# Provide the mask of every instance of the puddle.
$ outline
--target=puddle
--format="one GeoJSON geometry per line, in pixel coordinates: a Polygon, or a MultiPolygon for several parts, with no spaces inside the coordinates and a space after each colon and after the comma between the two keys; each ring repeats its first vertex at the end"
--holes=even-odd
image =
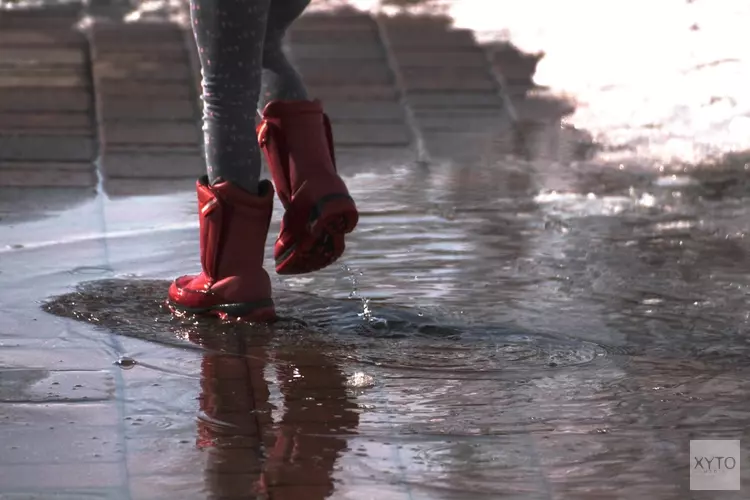
{"type": "MultiPolygon", "coordinates": [[[[363,215],[341,264],[307,277],[273,280],[281,320],[273,325],[223,324],[209,319],[172,317],[163,305],[169,277],[197,267],[195,229],[121,232],[8,251],[2,255],[3,361],[12,371],[35,365],[4,385],[8,401],[65,405],[115,404],[114,424],[129,468],[147,475],[130,483],[132,492],[151,484],[167,495],[226,496],[235,491],[278,491],[305,483],[310,498],[357,497],[384,483],[393,498],[456,498],[455,492],[474,497],[575,498],[602,489],[601,477],[616,491],[647,492],[654,498],[683,498],[688,440],[694,436],[747,438],[748,357],[746,295],[748,282],[746,184],[740,181],[709,200],[710,177],[692,176],[692,182],[662,183],[657,175],[606,174],[606,166],[557,170],[509,162],[492,169],[472,169],[470,182],[457,182],[453,165],[396,169],[385,184],[366,174],[350,180],[363,215]],[[529,194],[511,196],[501,184],[509,175],[526,178],[529,194]],[[151,472],[138,459],[145,454],[157,456],[151,472]],[[82,389],[65,386],[83,373],[82,389]],[[71,399],[79,392],[92,400],[71,399]]],[[[124,204],[102,205],[125,225],[124,204]]],[[[170,217],[183,218],[193,200],[184,201],[170,217]]],[[[86,217],[79,226],[90,232],[86,217]]]]}
{"type": "MultiPolygon", "coordinates": [[[[314,275],[273,279],[280,321],[272,325],[229,324],[203,318],[172,318],[163,303],[170,278],[198,268],[194,194],[125,197],[24,190],[0,204],[0,440],[16,448],[0,456],[1,498],[35,498],[54,489],[60,498],[303,498],[518,499],[701,498],[688,489],[689,439],[748,439],[750,380],[748,325],[750,183],[742,155],[720,164],[702,163],[710,142],[723,152],[748,145],[735,132],[741,129],[744,100],[728,108],[723,97],[698,113],[706,88],[689,87],[671,97],[690,101],[685,110],[667,100],[645,116],[664,121],[653,129],[637,124],[621,136],[623,117],[645,103],[639,85],[617,87],[621,59],[592,87],[566,80],[592,103],[573,117],[630,153],[629,163],[511,156],[494,129],[430,139],[434,162],[392,164],[387,170],[363,162],[346,178],[362,216],[342,262],[314,275]],[[654,154],[701,160],[677,173],[641,160],[643,137],[650,138],[654,154]],[[698,127],[693,147],[663,139],[709,114],[711,130],[698,127]],[[46,443],[48,454],[9,438],[24,433],[46,443]],[[716,140],[717,122],[733,126],[724,140],[716,140]],[[47,475],[31,474],[30,464],[46,468],[47,475]],[[50,429],[66,421],[71,433],[50,429]]],[[[587,41],[585,29],[563,46],[555,44],[582,20],[567,24],[552,15],[536,33],[530,24],[532,3],[513,12],[513,37],[523,46],[542,39],[549,50],[548,76],[563,66],[573,79],[588,76],[563,64],[587,41]]],[[[268,267],[281,209],[277,202],[266,251],[268,267]]],[[[459,24],[477,29],[457,5],[448,1],[459,24]]],[[[717,90],[726,94],[739,79],[725,78],[717,90]]],[[[705,20],[706,29],[732,8],[705,20]]],[[[597,33],[609,26],[586,24],[597,33]]],[[[711,57],[691,54],[693,63],[711,57]]]]}

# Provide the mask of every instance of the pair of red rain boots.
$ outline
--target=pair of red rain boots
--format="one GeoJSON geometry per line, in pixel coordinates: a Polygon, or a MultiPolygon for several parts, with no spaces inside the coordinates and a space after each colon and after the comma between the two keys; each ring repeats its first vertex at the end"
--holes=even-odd
{"type": "MultiPolygon", "coordinates": [[[[273,101],[264,108],[262,121],[258,128],[258,140],[267,160],[278,195],[285,209],[280,231],[274,247],[276,270],[278,274],[302,274],[322,269],[337,260],[345,249],[344,235],[352,231],[358,222],[358,212],[345,184],[337,173],[330,122],[318,101],[273,101]]],[[[200,231],[201,274],[177,278],[170,287],[168,304],[175,313],[207,314],[226,319],[239,319],[256,322],[274,321],[275,315],[270,279],[263,267],[264,249],[273,207],[274,187],[269,181],[261,181],[257,194],[251,194],[227,182],[219,182],[209,186],[206,176],[197,181],[200,231]]]]}

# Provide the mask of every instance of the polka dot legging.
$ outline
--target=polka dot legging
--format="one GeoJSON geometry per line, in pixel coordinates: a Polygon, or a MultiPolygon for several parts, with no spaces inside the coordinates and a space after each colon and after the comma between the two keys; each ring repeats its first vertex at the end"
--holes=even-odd
{"type": "Polygon", "coordinates": [[[301,78],[282,51],[283,38],[287,29],[309,4],[311,0],[190,0],[192,25],[202,66],[204,114],[203,123],[207,172],[210,184],[221,178],[252,192],[256,192],[261,168],[260,152],[255,132],[255,111],[271,100],[303,100],[308,98],[301,78]]]}

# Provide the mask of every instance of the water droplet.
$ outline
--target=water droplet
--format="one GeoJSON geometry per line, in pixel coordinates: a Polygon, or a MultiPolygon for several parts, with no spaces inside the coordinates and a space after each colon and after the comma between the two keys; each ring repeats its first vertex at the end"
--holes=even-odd
{"type": "Polygon", "coordinates": [[[370,387],[374,386],[374,379],[372,376],[368,375],[363,372],[356,372],[347,379],[346,386],[354,388],[363,388],[370,387]]]}
{"type": "Polygon", "coordinates": [[[133,368],[137,363],[137,361],[132,358],[126,356],[122,356],[115,362],[115,366],[116,365],[123,369],[128,370],[133,368]]]}

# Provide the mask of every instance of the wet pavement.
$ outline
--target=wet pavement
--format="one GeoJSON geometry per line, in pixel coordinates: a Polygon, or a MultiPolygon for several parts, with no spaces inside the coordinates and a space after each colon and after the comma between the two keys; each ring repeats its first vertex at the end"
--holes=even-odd
{"type": "MultiPolygon", "coordinates": [[[[340,167],[361,210],[361,221],[340,264],[310,276],[273,279],[281,321],[271,326],[231,324],[196,318],[173,318],[162,304],[170,278],[198,268],[194,192],[189,191],[200,168],[196,61],[185,32],[175,24],[112,22],[103,15],[81,32],[70,30],[81,14],[76,6],[0,15],[0,420],[0,499],[412,498],[625,499],[746,498],[742,491],[689,491],[690,439],[748,439],[748,268],[748,160],[738,153],[717,164],[653,168],[635,158],[623,165],[602,160],[586,132],[562,123],[574,106],[532,84],[538,57],[507,45],[478,46],[471,34],[438,17],[381,17],[353,11],[307,15],[289,36],[289,50],[315,95],[324,99],[333,118],[340,167]]],[[[266,254],[268,261],[281,210],[277,202],[266,254]]]]}

